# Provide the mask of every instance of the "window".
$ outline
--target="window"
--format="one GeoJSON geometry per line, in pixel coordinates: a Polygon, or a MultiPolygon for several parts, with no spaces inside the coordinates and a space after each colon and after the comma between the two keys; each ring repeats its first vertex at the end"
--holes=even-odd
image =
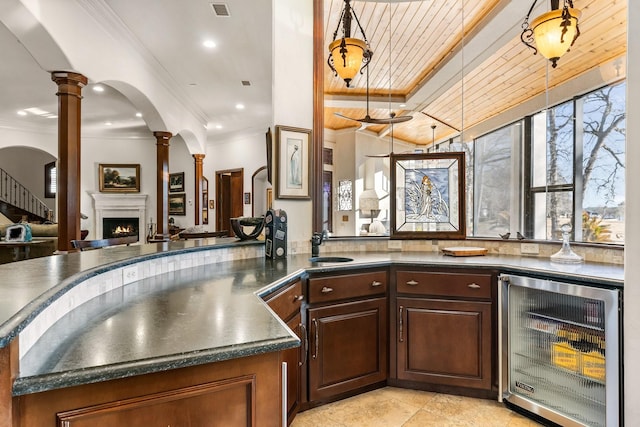
{"type": "Polygon", "coordinates": [[[546,110],[480,137],[473,142],[474,168],[473,237],[513,236],[520,231],[527,239],[558,240],[561,236],[560,227],[567,222],[573,226],[572,240],[582,242],[624,244],[625,170],[625,82],[602,88],[546,110]]]}
{"type": "Polygon", "coordinates": [[[474,143],[474,186],[473,235],[477,237],[496,237],[505,236],[511,232],[515,238],[516,231],[520,229],[521,183],[520,181],[521,171],[519,159],[522,142],[522,122],[517,122],[476,139],[474,143]]]}
{"type": "Polygon", "coordinates": [[[571,101],[549,109],[531,117],[530,134],[531,182],[529,204],[525,209],[526,223],[530,225],[524,234],[526,237],[545,240],[557,240],[561,238],[560,227],[566,223],[573,223],[574,184],[574,103],[571,101]]]}
{"type": "Polygon", "coordinates": [[[56,165],[55,161],[45,165],[45,198],[56,198],[57,180],[57,172],[56,165]]]}

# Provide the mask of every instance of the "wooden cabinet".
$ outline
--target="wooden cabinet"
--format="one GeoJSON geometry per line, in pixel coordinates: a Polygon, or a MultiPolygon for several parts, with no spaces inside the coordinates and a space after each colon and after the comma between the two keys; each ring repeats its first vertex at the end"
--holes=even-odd
{"type": "Polygon", "coordinates": [[[496,274],[489,272],[435,272],[395,270],[396,287],[394,336],[396,361],[394,375],[397,380],[436,385],[433,390],[451,390],[447,387],[491,391],[494,385],[496,337],[494,326],[496,322],[493,305],[497,290],[496,274]]]}
{"type": "Polygon", "coordinates": [[[309,401],[314,402],[329,400],[361,388],[386,381],[388,373],[388,329],[387,298],[388,276],[386,270],[338,276],[317,277],[309,279],[308,297],[310,305],[308,311],[309,347],[309,367],[308,375],[309,401]]]}
{"type": "Polygon", "coordinates": [[[298,410],[302,395],[301,370],[305,368],[307,343],[306,335],[302,321],[301,310],[303,299],[302,282],[298,280],[266,298],[266,302],[272,309],[302,341],[302,345],[298,348],[293,348],[282,352],[283,361],[287,363],[287,407],[288,423],[290,424],[298,410]]]}

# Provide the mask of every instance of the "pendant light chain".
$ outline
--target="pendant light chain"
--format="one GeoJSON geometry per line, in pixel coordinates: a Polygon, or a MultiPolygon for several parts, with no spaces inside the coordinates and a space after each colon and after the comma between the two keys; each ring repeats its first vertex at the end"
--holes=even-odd
{"type": "Polygon", "coordinates": [[[465,27],[464,4],[465,0],[461,0],[462,6],[461,11],[462,23],[461,54],[461,111],[461,119],[460,144],[464,143],[464,119],[465,121],[464,112],[464,79],[465,75],[464,71],[465,67],[464,49],[465,41],[465,27]]]}

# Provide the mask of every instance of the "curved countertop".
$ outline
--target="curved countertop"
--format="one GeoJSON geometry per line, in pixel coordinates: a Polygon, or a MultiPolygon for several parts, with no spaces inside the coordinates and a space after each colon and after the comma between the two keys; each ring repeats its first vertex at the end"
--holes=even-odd
{"type": "MultiPolygon", "coordinates": [[[[497,269],[502,272],[584,283],[588,285],[623,288],[624,266],[590,263],[572,265],[551,263],[548,259],[506,256],[451,257],[429,252],[391,252],[381,253],[330,254],[352,257],[354,261],[346,263],[310,263],[309,254],[291,255],[285,260],[267,260],[261,257],[196,266],[149,277],[110,291],[88,301],[59,319],[20,359],[20,375],[13,385],[13,394],[18,395],[201,364],[299,346],[299,340],[259,297],[306,274],[389,266],[497,269]]],[[[4,347],[23,330],[35,316],[66,292],[89,278],[107,271],[151,259],[212,249],[264,244],[217,238],[198,241],[183,241],[115,248],[36,259],[0,266],[0,342],[4,347]]]]}

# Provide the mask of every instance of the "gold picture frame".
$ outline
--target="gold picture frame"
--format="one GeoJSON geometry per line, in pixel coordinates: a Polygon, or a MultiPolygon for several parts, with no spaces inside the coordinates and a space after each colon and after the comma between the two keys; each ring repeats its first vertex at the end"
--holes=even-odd
{"type": "Polygon", "coordinates": [[[140,164],[99,164],[99,191],[107,193],[129,193],[140,192],[140,164]]]}

